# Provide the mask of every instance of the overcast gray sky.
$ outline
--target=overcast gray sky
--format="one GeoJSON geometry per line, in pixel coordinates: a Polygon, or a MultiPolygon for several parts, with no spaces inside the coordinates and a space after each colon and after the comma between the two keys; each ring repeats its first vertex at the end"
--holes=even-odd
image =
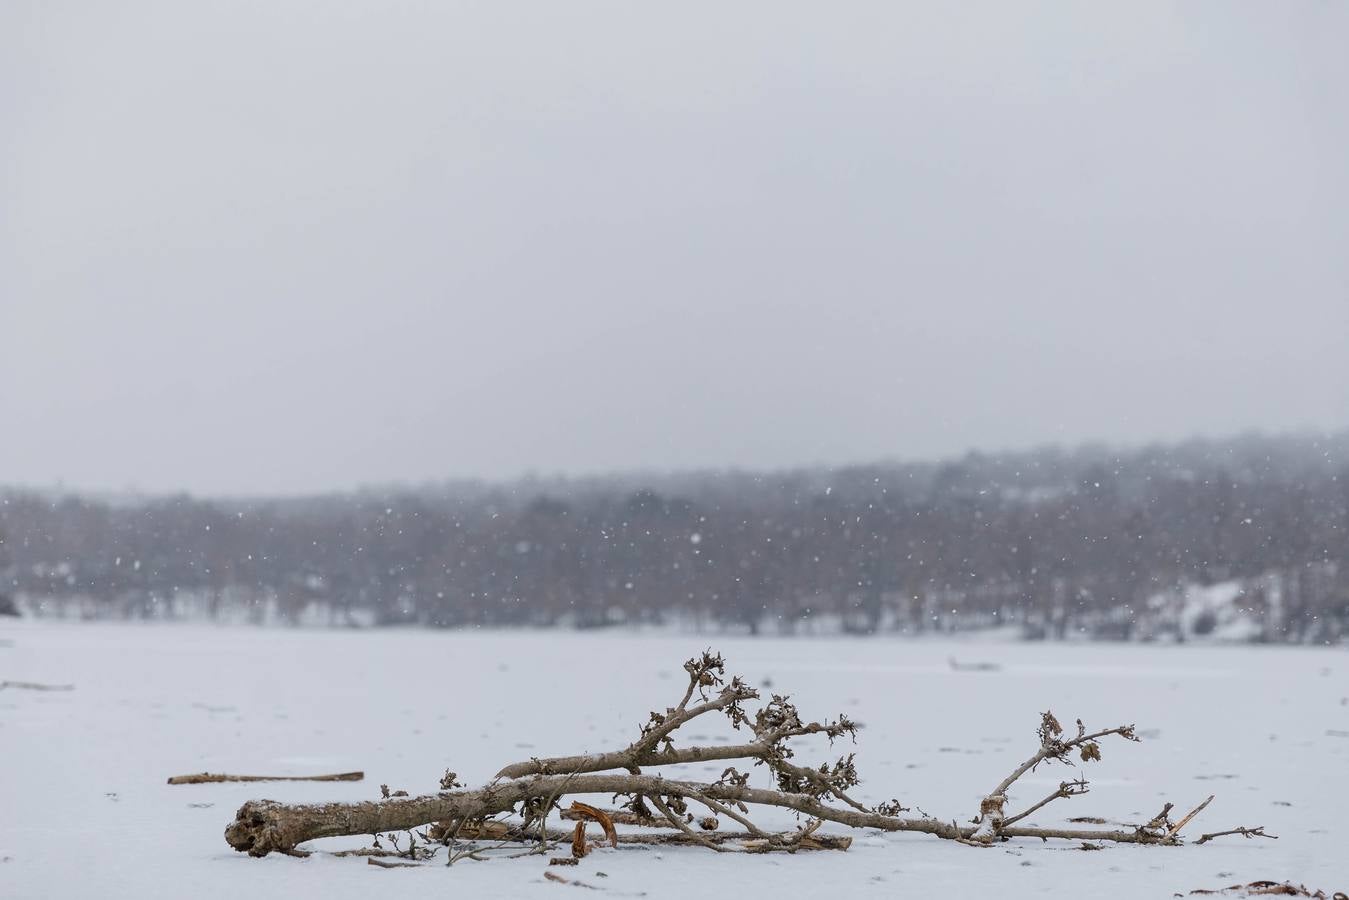
{"type": "Polygon", "coordinates": [[[1345,428],[1349,412],[1349,3],[698,3],[82,2],[4,0],[0,27],[0,483],[236,493],[315,491],[375,482],[641,468],[838,463],[1096,439],[1136,441],[1253,429],[1345,428]]]}

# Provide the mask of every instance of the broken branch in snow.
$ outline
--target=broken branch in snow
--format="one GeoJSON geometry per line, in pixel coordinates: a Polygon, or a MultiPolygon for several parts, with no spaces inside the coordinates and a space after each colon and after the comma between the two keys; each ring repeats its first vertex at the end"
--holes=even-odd
{"type": "Polygon", "coordinates": [[[1204,809],[1211,803],[1216,795],[1211,795],[1185,816],[1167,832],[1167,839],[1172,838],[1179,833],[1181,829],[1200,813],[1204,809]]]}
{"type": "Polygon", "coordinates": [[[314,838],[411,830],[433,823],[421,838],[451,847],[451,857],[486,858],[475,841],[537,845],[530,853],[543,851],[553,842],[571,842],[578,857],[590,851],[584,833],[586,819],[599,822],[611,844],[694,844],[726,853],[846,849],[852,839],[819,832],[824,823],[892,832],[917,832],[980,846],[1020,837],[1160,845],[1180,844],[1179,831],[1208,804],[1207,800],[1174,826],[1169,819],[1171,804],[1145,825],[1111,829],[1047,828],[1017,824],[1054,800],[1088,792],[1085,778],[1061,782],[1058,790],[1014,816],[1003,815],[1009,792],[1021,777],[1043,763],[1100,760],[1100,739],[1112,736],[1138,742],[1133,726],[1124,725],[1088,733],[1079,719],[1075,736],[1067,738],[1051,711],[1041,714],[1038,749],[982,799],[979,817],[969,826],[928,816],[909,817],[897,800],[868,807],[849,794],[861,782],[851,753],[821,766],[796,765],[794,739],[810,735],[855,739],[857,726],[844,715],[832,720],[804,721],[788,697],[774,695],[751,714],[744,706],[760,694],[738,678],[725,679],[722,658],[709,652],[684,664],[690,679],[679,702],[661,712],[653,712],[626,749],[602,753],[534,759],[505,766],[490,784],[466,790],[448,775],[438,794],[355,803],[286,804],[263,800],[245,803],[225,832],[232,847],[255,856],[289,851],[314,838]],[[772,787],[750,787],[750,776],[731,765],[713,782],[672,779],[642,770],[706,760],[739,760],[766,767],[772,787]],[[725,715],[734,729],[748,731],[751,741],[725,746],[675,746],[679,730],[694,719],[711,714],[725,715]],[[759,827],[752,809],[787,810],[807,818],[802,827],[780,832],[759,827]],[[581,803],[561,811],[562,797],[602,793],[626,800],[620,810],[604,810],[581,803]],[[547,829],[546,816],[554,809],[578,823],[575,830],[547,829]],[[666,828],[661,834],[618,834],[616,824],[666,828]],[[730,821],[744,830],[719,831],[720,821],[730,821]]]}
{"type": "Polygon", "coordinates": [[[264,776],[203,773],[170,777],[166,782],[170,785],[237,782],[292,781],[317,781],[322,782],[361,781],[364,777],[364,771],[309,776],[264,776]]]}
{"type": "Polygon", "coordinates": [[[1240,835],[1248,839],[1254,837],[1278,839],[1278,836],[1265,833],[1264,826],[1253,828],[1238,827],[1234,829],[1204,834],[1195,843],[1202,844],[1219,837],[1230,835],[1240,835]]]}

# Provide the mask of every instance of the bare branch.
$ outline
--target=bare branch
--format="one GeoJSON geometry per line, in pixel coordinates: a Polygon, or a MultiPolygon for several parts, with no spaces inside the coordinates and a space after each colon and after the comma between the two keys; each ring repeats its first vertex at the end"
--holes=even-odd
{"type": "Polygon", "coordinates": [[[718,844],[711,843],[695,832],[656,794],[652,794],[647,797],[667,819],[671,825],[681,832],[690,840],[708,847],[718,852],[726,852],[726,848],[718,844]]]}
{"type": "Polygon", "coordinates": [[[614,770],[630,770],[631,766],[651,767],[747,758],[762,758],[769,750],[760,742],[746,744],[696,747],[639,753],[631,746],[623,750],[604,753],[530,760],[507,765],[496,774],[500,778],[517,778],[533,775],[546,775],[568,772],[580,774],[614,770]]]}
{"type": "MultiPolygon", "coordinates": [[[[1101,756],[1097,740],[1113,734],[1134,742],[1139,741],[1133,725],[1124,725],[1087,734],[1081,718],[1076,721],[1077,735],[1071,739],[1063,740],[1063,728],[1050,710],[1041,714],[1041,722],[1037,730],[1041,745],[1038,750],[998,784],[996,788],[981,801],[979,815],[974,821],[980,826],[975,835],[976,840],[989,841],[995,839],[1009,822],[1004,816],[1008,790],[1019,778],[1045,761],[1052,760],[1072,765],[1068,753],[1077,749],[1083,761],[1100,760],[1101,756]]],[[[1018,821],[1028,813],[1063,795],[1058,793],[1014,818],[1018,821]]]]}
{"type": "MultiPolygon", "coordinates": [[[[1027,772],[1032,770],[1042,762],[1051,759],[1070,764],[1067,755],[1071,750],[1085,747],[1106,736],[1117,735],[1127,740],[1138,742],[1134,725],[1124,725],[1087,734],[1078,719],[1079,735],[1068,741],[1061,740],[1062,729],[1051,712],[1044,712],[1039,732],[1041,745],[1038,751],[998,784],[990,795],[1004,795],[1014,782],[1027,772]]],[[[1088,750],[1089,758],[1099,759],[1099,754],[1088,750]]]]}
{"type": "Polygon", "coordinates": [[[1004,827],[1012,824],[1025,818],[1056,799],[1078,796],[1089,792],[1088,783],[1083,779],[1079,779],[1069,782],[1061,782],[1056,791],[1019,814],[1009,817],[1003,820],[1004,827]]]}
{"type": "Polygon", "coordinates": [[[696,748],[692,751],[676,751],[668,736],[695,718],[712,712],[725,711],[737,725],[746,719],[739,703],[759,698],[758,691],[734,677],[715,697],[708,698],[707,689],[723,684],[724,663],[720,656],[707,651],[699,658],[688,659],[683,668],[689,673],[689,682],[680,701],[663,714],[652,712],[638,739],[622,751],[588,755],[534,759],[509,765],[498,771],[497,778],[515,778],[564,772],[583,773],[621,769],[633,771],[640,767],[762,756],[766,748],[754,745],[711,748],[696,748]],[[687,706],[696,692],[704,701],[698,704],[687,706]],[[656,749],[663,741],[667,745],[662,752],[656,749]]]}
{"type": "Polygon", "coordinates": [[[330,782],[361,781],[364,777],[363,771],[311,776],[264,776],[205,773],[169,777],[166,784],[173,785],[236,782],[290,781],[309,781],[330,782]]]}
{"type": "Polygon", "coordinates": [[[1255,837],[1274,839],[1278,839],[1278,836],[1265,833],[1263,825],[1255,828],[1238,827],[1233,829],[1213,833],[1203,834],[1195,843],[1202,844],[1219,837],[1230,835],[1240,835],[1247,839],[1255,837]]]}
{"type": "Polygon", "coordinates": [[[1177,823],[1173,826],[1167,834],[1167,838],[1173,838],[1177,836],[1183,827],[1187,824],[1194,818],[1213,801],[1215,795],[1211,795],[1186,815],[1177,823]]]}

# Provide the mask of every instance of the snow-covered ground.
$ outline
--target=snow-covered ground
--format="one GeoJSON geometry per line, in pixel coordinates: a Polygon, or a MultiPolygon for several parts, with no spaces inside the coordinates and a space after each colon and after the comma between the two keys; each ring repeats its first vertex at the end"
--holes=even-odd
{"type": "MultiPolygon", "coordinates": [[[[413,793],[432,792],[447,766],[469,785],[484,782],[506,761],[625,745],[648,712],[678,699],[684,659],[704,649],[694,638],[650,635],[279,630],[214,627],[17,622],[0,625],[0,679],[75,684],[69,693],[0,690],[0,897],[102,897],[567,897],[576,890],[544,879],[541,857],[387,871],[353,858],[248,858],[227,847],[221,833],[245,799],[261,797],[293,801],[376,799],[381,782],[413,793]],[[165,785],[166,776],[206,770],[242,773],[309,774],[364,769],[363,783],[165,785]]],[[[980,850],[925,836],[860,833],[849,852],[745,857],[690,848],[599,850],[565,873],[616,897],[975,896],[1087,896],[1158,897],[1260,879],[1292,880],[1328,890],[1349,890],[1349,653],[1309,648],[964,643],[870,639],[728,639],[715,642],[732,671],[792,695],[807,716],[846,713],[864,724],[856,749],[867,802],[896,798],[938,816],[969,819],[979,798],[1033,750],[1039,711],[1051,709],[1067,724],[1080,715],[1091,728],[1136,722],[1145,742],[1103,744],[1103,761],[1086,766],[1092,793],[1049,805],[1034,820],[1043,825],[1086,814],[1134,824],[1147,820],[1168,800],[1184,811],[1214,792],[1218,796],[1186,834],[1261,824],[1279,840],[1226,838],[1201,846],[1170,848],[1119,846],[1084,853],[1072,844],[1020,841],[980,850]],[[954,671],[949,657],[995,664],[999,671],[954,671]]],[[[1051,765],[1019,781],[1012,809],[1050,792],[1070,770],[1051,765]]],[[[715,741],[723,732],[698,721],[688,729],[715,741]]],[[[323,842],[330,849],[369,843],[355,836],[323,842]]]]}

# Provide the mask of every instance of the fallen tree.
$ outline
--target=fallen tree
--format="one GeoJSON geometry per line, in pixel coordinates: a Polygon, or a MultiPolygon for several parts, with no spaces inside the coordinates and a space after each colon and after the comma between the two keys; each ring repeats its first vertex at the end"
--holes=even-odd
{"type": "Polygon", "coordinates": [[[1112,829],[1036,827],[1024,821],[1053,801],[1086,794],[1090,785],[1083,777],[1063,782],[1048,796],[1018,812],[1007,813],[1009,790],[1021,777],[1045,763],[1099,762],[1104,738],[1139,741],[1132,724],[1089,732],[1080,720],[1069,734],[1050,711],[1041,714],[1038,749],[983,797],[977,815],[966,823],[911,812],[895,800],[868,807],[849,794],[860,781],[851,753],[816,767],[795,764],[793,741],[811,735],[855,739],[858,726],[846,717],[807,723],[786,696],[773,695],[751,715],[744,706],[761,695],[736,676],[726,681],[723,659],[709,652],[684,664],[689,678],[681,700],[663,712],[652,712],[635,741],[621,751],[529,760],[505,766],[487,786],[467,790],[447,771],[437,794],[352,803],[287,804],[266,800],[246,802],[224,833],[233,848],[257,857],[273,852],[307,855],[298,846],[316,838],[401,832],[422,828],[423,851],[398,851],[409,858],[426,858],[428,846],[461,847],[460,855],[477,853],[481,842],[535,845],[535,853],[570,838],[574,857],[585,855],[585,820],[598,821],[613,844],[662,842],[696,844],[718,852],[755,852],[846,849],[851,839],[819,832],[824,823],[892,832],[917,832],[981,847],[1016,838],[1063,839],[1095,845],[1104,842],[1170,846],[1183,843],[1179,832],[1214,798],[1210,797],[1175,823],[1170,802],[1148,822],[1112,829]],[[747,774],[730,765],[715,782],[666,778],[642,770],[706,761],[737,761],[766,766],[774,785],[752,788],[747,774]],[[717,713],[749,738],[741,744],[677,747],[675,736],[688,722],[717,713]],[[579,820],[572,832],[547,828],[547,818],[565,796],[607,793],[625,801],[618,810],[605,811],[576,802],[561,816],[579,820]],[[751,816],[751,807],[789,809],[805,822],[787,831],[761,828],[751,816]],[[666,828],[664,836],[618,834],[614,823],[666,828]],[[705,809],[709,815],[696,819],[690,805],[705,809]],[[719,831],[723,820],[739,828],[719,831]]]}

